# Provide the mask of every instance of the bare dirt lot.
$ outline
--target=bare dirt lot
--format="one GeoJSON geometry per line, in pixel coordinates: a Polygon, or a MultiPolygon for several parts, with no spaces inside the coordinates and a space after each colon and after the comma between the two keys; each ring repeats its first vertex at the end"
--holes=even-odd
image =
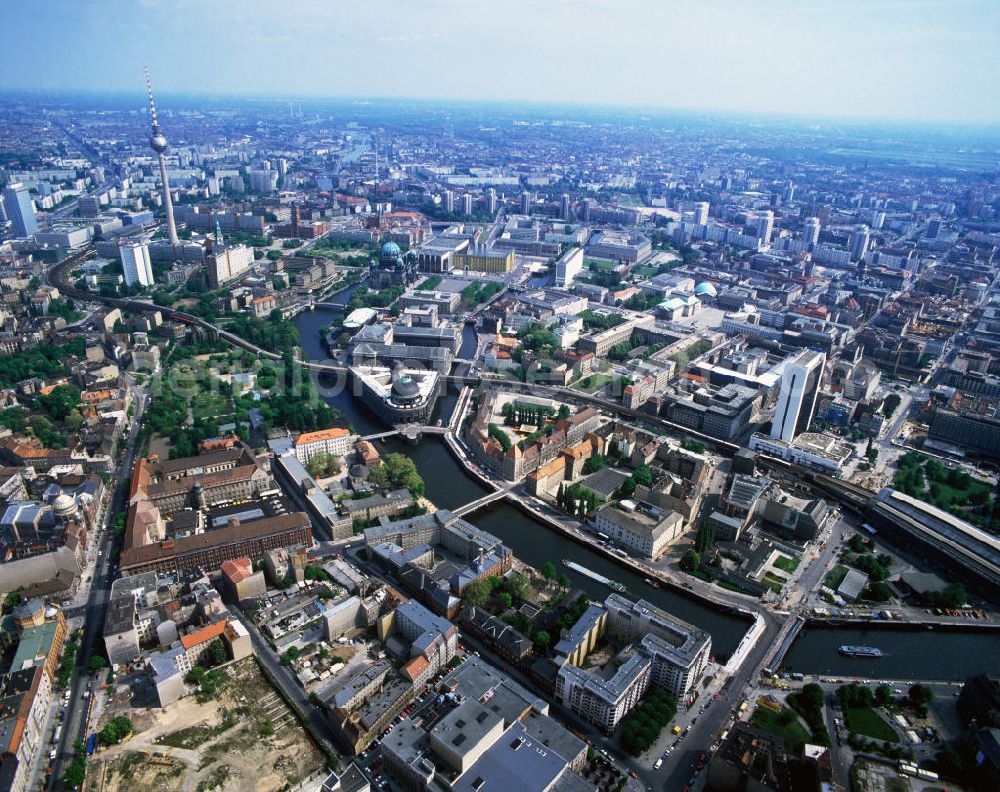
{"type": "Polygon", "coordinates": [[[88,763],[88,789],[104,792],[145,792],[152,789],[191,791],[262,792],[292,787],[324,766],[323,754],[293,716],[281,698],[261,674],[254,658],[249,658],[226,668],[226,676],[213,700],[200,704],[192,694],[162,709],[135,708],[125,699],[111,701],[101,723],[118,714],[130,717],[137,732],[122,744],[99,750],[88,763]]]}

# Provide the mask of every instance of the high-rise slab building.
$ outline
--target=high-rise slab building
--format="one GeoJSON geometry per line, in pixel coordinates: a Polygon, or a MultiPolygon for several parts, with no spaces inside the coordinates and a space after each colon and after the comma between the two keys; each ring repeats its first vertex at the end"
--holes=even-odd
{"type": "Polygon", "coordinates": [[[708,225],[710,204],[703,201],[694,203],[694,223],[697,225],[708,225]]]}
{"type": "Polygon", "coordinates": [[[774,215],[771,210],[766,210],[761,212],[757,220],[756,227],[756,234],[758,239],[762,240],[762,245],[767,248],[770,244],[773,231],[774,215]]]}
{"type": "Polygon", "coordinates": [[[820,388],[826,355],[814,350],[804,350],[787,362],[782,373],[780,389],[772,423],[771,437],[790,444],[796,436],[808,428],[812,418],[820,388]]]}
{"type": "Polygon", "coordinates": [[[814,245],[818,243],[821,226],[821,221],[816,217],[808,217],[805,221],[804,240],[807,244],[814,245]]]}
{"type": "Polygon", "coordinates": [[[27,189],[20,182],[12,182],[4,189],[3,197],[7,215],[13,224],[15,235],[19,237],[26,237],[38,232],[39,228],[35,214],[33,204],[27,189]]]}
{"type": "Polygon", "coordinates": [[[150,256],[148,246],[141,242],[127,242],[119,245],[119,252],[121,257],[126,285],[152,286],[154,282],[150,256]]]}
{"type": "Polygon", "coordinates": [[[869,227],[863,224],[857,226],[850,236],[849,241],[851,260],[856,261],[862,260],[867,254],[870,241],[869,227]]]}
{"type": "Polygon", "coordinates": [[[570,202],[570,196],[564,193],[561,198],[560,207],[560,219],[566,221],[570,220],[571,205],[570,202]]]}

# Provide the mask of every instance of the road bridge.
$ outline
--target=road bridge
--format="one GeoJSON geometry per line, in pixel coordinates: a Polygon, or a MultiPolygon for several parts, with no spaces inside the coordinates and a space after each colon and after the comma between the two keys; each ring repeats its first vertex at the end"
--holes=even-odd
{"type": "Polygon", "coordinates": [[[501,489],[489,493],[450,511],[457,516],[463,517],[476,511],[481,508],[510,496],[510,491],[506,489],[501,489]]]}

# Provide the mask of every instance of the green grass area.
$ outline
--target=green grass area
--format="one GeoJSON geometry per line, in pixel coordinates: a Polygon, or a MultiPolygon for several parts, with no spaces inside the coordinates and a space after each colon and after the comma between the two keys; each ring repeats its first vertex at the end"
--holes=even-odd
{"type": "Polygon", "coordinates": [[[199,392],[191,399],[191,407],[194,420],[199,420],[207,418],[218,420],[230,412],[232,408],[229,398],[218,393],[206,392],[199,392]]]}
{"type": "Polygon", "coordinates": [[[589,269],[593,267],[599,270],[606,271],[612,270],[617,266],[616,262],[608,260],[585,257],[584,264],[585,269],[589,269]]]}
{"type": "Polygon", "coordinates": [[[587,393],[593,393],[602,388],[611,381],[612,378],[600,373],[586,375],[571,386],[587,393]]]}
{"type": "Polygon", "coordinates": [[[786,581],[771,572],[766,572],[762,578],[762,582],[777,593],[781,593],[786,581]]]}
{"type": "Polygon", "coordinates": [[[856,734],[887,742],[894,743],[898,742],[898,736],[894,730],[874,709],[866,708],[845,708],[843,712],[845,724],[849,731],[856,734]]]}
{"type": "Polygon", "coordinates": [[[836,590],[843,581],[846,576],[848,571],[848,567],[839,563],[831,569],[824,581],[824,585],[831,589],[836,590]]]}
{"type": "Polygon", "coordinates": [[[754,711],[750,722],[767,732],[780,736],[784,739],[786,747],[792,755],[797,754],[809,739],[809,732],[800,722],[797,714],[791,709],[783,706],[780,711],[776,713],[769,709],[760,706],[754,711]]]}
{"type": "Polygon", "coordinates": [[[773,562],[773,566],[785,572],[790,573],[794,572],[799,565],[799,560],[786,556],[781,555],[773,562]]]}
{"type": "Polygon", "coordinates": [[[237,721],[235,715],[227,711],[220,723],[214,726],[197,725],[184,728],[162,736],[155,741],[160,744],[172,747],[186,749],[194,749],[207,742],[235,725],[237,721]]]}
{"type": "Polygon", "coordinates": [[[640,267],[636,267],[631,270],[632,273],[642,277],[652,277],[659,273],[657,267],[641,266],[640,267]]]}
{"type": "Polygon", "coordinates": [[[420,289],[429,290],[434,290],[440,285],[443,280],[442,276],[435,275],[425,279],[419,286],[420,289]]]}

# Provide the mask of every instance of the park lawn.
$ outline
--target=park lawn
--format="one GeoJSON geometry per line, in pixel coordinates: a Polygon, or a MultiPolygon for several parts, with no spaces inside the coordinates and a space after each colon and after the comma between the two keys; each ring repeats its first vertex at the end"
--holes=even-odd
{"type": "Polygon", "coordinates": [[[645,266],[642,266],[633,268],[632,273],[644,277],[650,277],[655,276],[658,272],[658,268],[645,266]]]}
{"type": "Polygon", "coordinates": [[[193,420],[199,420],[205,418],[219,418],[232,411],[229,397],[221,394],[209,392],[202,392],[197,394],[192,399],[191,404],[193,420]]]}
{"type": "Polygon", "coordinates": [[[616,262],[608,260],[591,258],[585,258],[584,262],[585,268],[590,269],[592,266],[599,270],[612,270],[618,266],[616,262]]]}
{"type": "Polygon", "coordinates": [[[844,708],[844,719],[846,727],[853,733],[874,739],[891,743],[897,743],[899,739],[895,731],[874,709],[866,708],[844,708]]]}
{"type": "Polygon", "coordinates": [[[798,560],[787,556],[781,555],[774,562],[772,565],[785,572],[791,573],[795,571],[799,564],[798,560]]]}
{"type": "Polygon", "coordinates": [[[783,738],[787,749],[792,754],[797,754],[805,743],[809,741],[810,737],[808,730],[800,723],[798,716],[793,710],[783,706],[779,714],[759,705],[752,715],[750,722],[765,731],[783,738]],[[781,722],[787,719],[787,723],[781,722]]]}
{"type": "Polygon", "coordinates": [[[824,585],[835,591],[843,581],[846,576],[848,571],[848,567],[842,564],[838,564],[828,573],[824,581],[824,585]]]}
{"type": "Polygon", "coordinates": [[[955,488],[942,481],[935,482],[940,489],[943,498],[953,500],[959,504],[967,505],[970,498],[974,493],[981,492],[989,493],[992,491],[989,486],[981,482],[971,479],[967,488],[955,488]]]}
{"type": "Polygon", "coordinates": [[[593,393],[602,388],[611,381],[611,377],[598,373],[585,376],[572,385],[573,387],[587,393],[593,393]],[[584,385],[584,383],[589,381],[590,385],[584,385]]]}

